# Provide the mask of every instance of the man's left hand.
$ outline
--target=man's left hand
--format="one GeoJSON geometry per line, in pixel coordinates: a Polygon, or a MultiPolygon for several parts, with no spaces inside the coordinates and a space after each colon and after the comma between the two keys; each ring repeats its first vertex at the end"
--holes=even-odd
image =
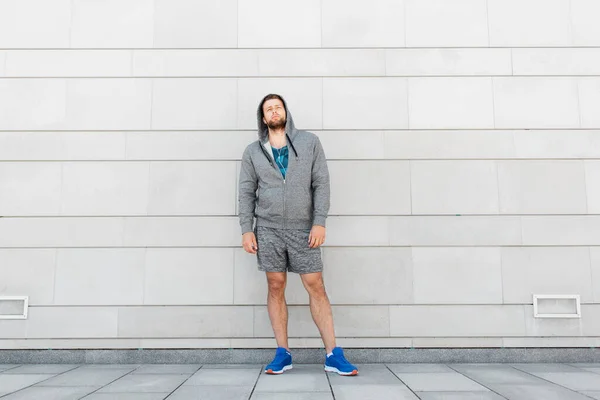
{"type": "Polygon", "coordinates": [[[314,225],[311,230],[309,237],[309,247],[311,248],[315,248],[320,246],[324,243],[325,239],[326,228],[322,226],[318,225],[314,225]]]}

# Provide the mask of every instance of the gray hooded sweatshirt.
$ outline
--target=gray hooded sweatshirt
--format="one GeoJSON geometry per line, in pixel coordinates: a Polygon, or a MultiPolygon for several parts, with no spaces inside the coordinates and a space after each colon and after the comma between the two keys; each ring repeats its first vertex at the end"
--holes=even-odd
{"type": "Polygon", "coordinates": [[[268,126],[263,122],[260,107],[257,111],[258,127],[258,140],[248,145],[243,154],[239,179],[239,218],[242,234],[253,231],[254,217],[258,226],[285,229],[309,229],[314,225],[325,226],[330,204],[330,188],[329,173],[324,152],[319,139],[315,134],[295,128],[291,114],[284,101],[286,116],[285,130],[289,154],[287,171],[285,180],[274,160],[268,138],[268,126]]]}

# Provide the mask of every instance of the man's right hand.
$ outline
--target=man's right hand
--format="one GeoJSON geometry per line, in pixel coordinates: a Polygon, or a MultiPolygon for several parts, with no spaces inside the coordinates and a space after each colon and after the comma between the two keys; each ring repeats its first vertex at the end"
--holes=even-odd
{"type": "Polygon", "coordinates": [[[256,254],[258,249],[256,238],[254,232],[248,232],[242,235],[242,244],[245,251],[251,254],[256,254]]]}

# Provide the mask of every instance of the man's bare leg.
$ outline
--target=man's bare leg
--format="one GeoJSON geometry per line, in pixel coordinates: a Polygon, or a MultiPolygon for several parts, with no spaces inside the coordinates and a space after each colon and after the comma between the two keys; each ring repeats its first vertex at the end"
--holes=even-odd
{"type": "Polygon", "coordinates": [[[316,273],[300,274],[302,282],[309,295],[310,303],[310,308],[313,319],[318,328],[325,346],[327,354],[331,353],[336,346],[336,341],[335,337],[333,319],[330,302],[326,293],[321,271],[316,273]]]}
{"type": "Polygon", "coordinates": [[[287,272],[268,272],[266,273],[268,284],[268,297],[267,301],[268,311],[278,348],[279,346],[289,350],[287,329],[288,319],[288,315],[287,306],[285,298],[285,291],[287,279],[287,272]]]}

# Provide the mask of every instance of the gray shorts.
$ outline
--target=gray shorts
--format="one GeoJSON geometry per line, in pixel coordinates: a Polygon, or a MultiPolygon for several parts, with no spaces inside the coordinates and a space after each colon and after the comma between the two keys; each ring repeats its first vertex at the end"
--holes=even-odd
{"type": "Polygon", "coordinates": [[[290,229],[279,229],[257,226],[255,231],[258,247],[257,255],[258,263],[258,270],[268,272],[284,272],[288,271],[300,274],[322,272],[323,266],[320,247],[310,249],[308,241],[310,230],[290,229]]]}

